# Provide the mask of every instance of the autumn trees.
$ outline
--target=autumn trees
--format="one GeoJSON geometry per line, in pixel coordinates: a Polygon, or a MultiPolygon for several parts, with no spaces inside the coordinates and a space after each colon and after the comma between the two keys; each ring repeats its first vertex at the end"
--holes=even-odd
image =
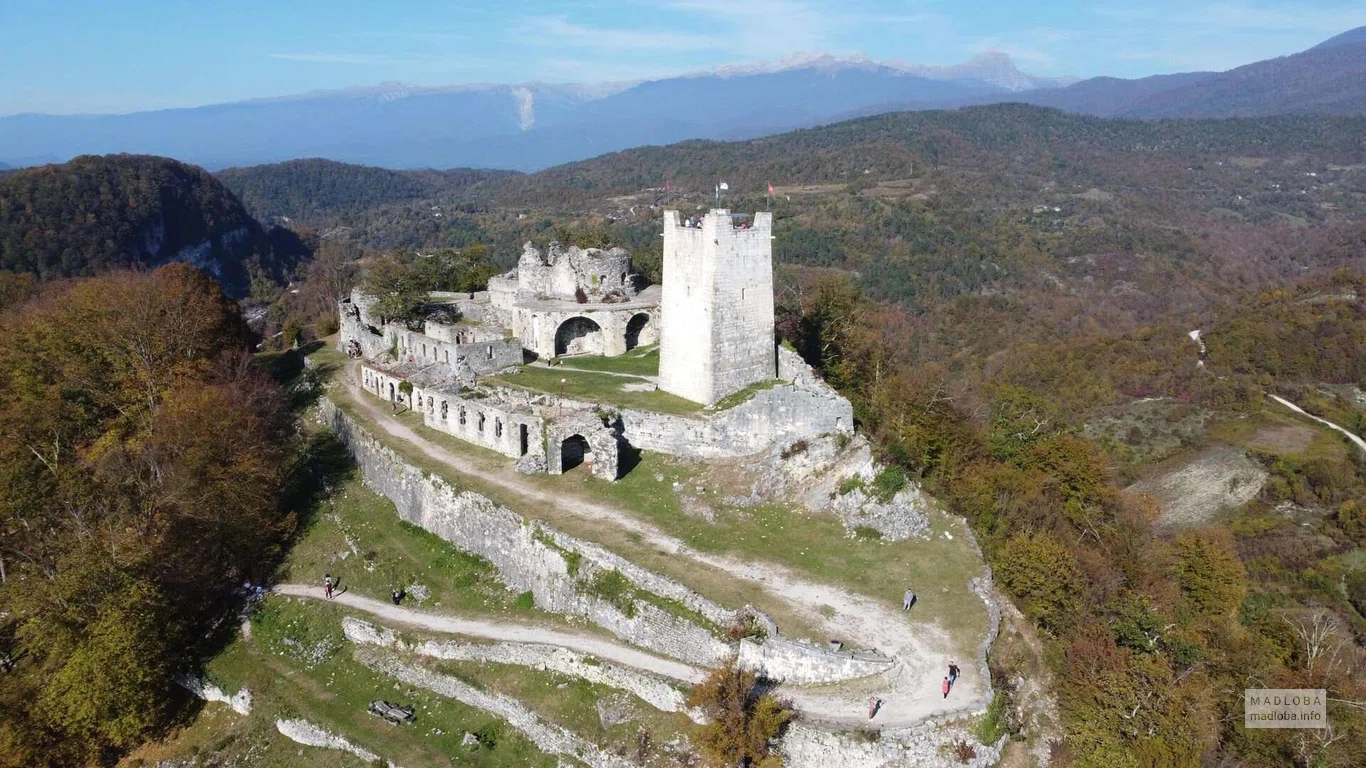
{"type": "Polygon", "coordinates": [[[772,751],[772,745],[793,716],[791,708],[772,694],[762,690],[755,673],[732,666],[714,669],[706,679],[691,690],[689,705],[699,709],[708,717],[708,722],[699,728],[695,739],[709,765],[720,768],[745,765],[763,768],[781,766],[781,761],[772,751]]]}
{"type": "Polygon", "coordinates": [[[1153,500],[1118,491],[1112,457],[1082,429],[1098,406],[1154,395],[1243,416],[1260,408],[1264,383],[1285,377],[1314,392],[1316,381],[1360,380],[1366,354],[1360,305],[1334,297],[1363,292],[1355,276],[1335,275],[1333,282],[1233,304],[1208,322],[1210,354],[1204,367],[1184,326],[1159,326],[1124,336],[1095,334],[1069,341],[1033,345],[1017,327],[1015,348],[980,359],[972,348],[937,347],[933,337],[944,325],[993,322],[1001,318],[949,314],[934,324],[863,297],[848,278],[801,270],[778,297],[779,332],[855,404],[856,417],[883,460],[901,465],[970,522],[1001,589],[1039,629],[1056,683],[1068,764],[1076,766],[1195,766],[1221,760],[1248,765],[1366,765],[1366,654],[1358,645],[1366,619],[1366,577],[1337,558],[1366,538],[1366,464],[1348,459],[1261,457],[1271,475],[1259,501],[1228,524],[1181,532],[1156,527],[1153,500]],[[1308,735],[1242,729],[1242,691],[1250,687],[1326,687],[1339,703],[1329,705],[1330,731],[1308,735]],[[1310,525],[1270,510],[1284,500],[1313,509],[1318,522],[1310,525]]]}
{"type": "Polygon", "coordinates": [[[288,458],[290,424],[279,389],[253,365],[245,350],[247,337],[236,305],[197,269],[176,263],[149,274],[120,273],[47,287],[36,299],[6,311],[0,346],[0,555],[5,564],[0,610],[13,621],[12,664],[0,687],[0,766],[81,763],[109,748],[128,747],[164,722],[171,674],[196,655],[234,588],[263,577],[291,529],[293,517],[281,507],[278,494],[288,458]]]}

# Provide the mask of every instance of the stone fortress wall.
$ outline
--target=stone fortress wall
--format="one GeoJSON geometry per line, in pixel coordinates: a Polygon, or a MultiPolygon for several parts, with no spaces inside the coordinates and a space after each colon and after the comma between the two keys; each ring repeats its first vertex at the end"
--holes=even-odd
{"type": "Polygon", "coordinates": [[[411,330],[404,323],[384,322],[370,310],[374,302],[357,289],[340,304],[339,348],[346,352],[353,341],[361,358],[371,360],[387,356],[395,363],[419,366],[442,364],[451,378],[472,380],[473,376],[487,374],[520,364],[523,360],[522,346],[516,338],[509,338],[501,330],[426,321],[421,332],[411,330]]]}
{"type": "Polygon", "coordinates": [[[851,403],[813,374],[809,366],[793,351],[779,347],[777,353],[779,384],[756,392],[746,401],[730,408],[709,413],[700,418],[627,409],[620,412],[624,435],[633,447],[694,459],[730,458],[754,454],[774,445],[825,434],[853,431],[853,411],[851,403]]]}
{"type": "Polygon", "coordinates": [[[747,667],[771,679],[824,683],[852,679],[883,671],[889,661],[875,654],[835,651],[781,637],[770,618],[751,608],[729,609],[703,596],[678,581],[642,567],[598,545],[566,535],[542,523],[529,521],[479,494],[463,490],[406,462],[325,397],[320,405],[320,417],[340,438],[357,462],[366,486],[392,500],[400,518],[492,563],[510,591],[531,591],[537,607],[553,612],[582,617],[630,643],[685,662],[712,668],[735,658],[738,650],[717,635],[744,614],[752,615],[767,629],[768,637],[741,649],[747,667]],[[582,589],[600,573],[609,570],[619,572],[633,587],[682,604],[714,626],[706,628],[641,599],[634,600],[632,615],[582,589]],[[574,554],[580,562],[571,574],[566,555],[574,554]]]}
{"type": "Polygon", "coordinates": [[[773,354],[774,330],[771,213],[755,213],[751,222],[738,221],[727,209],[713,209],[703,217],[699,226],[684,226],[677,211],[665,211],[663,227],[663,304],[664,324],[661,335],[660,389],[708,405],[752,384],[775,377],[773,354]]]}
{"type": "Polygon", "coordinates": [[[757,213],[751,223],[717,208],[685,227],[676,211],[664,212],[665,284],[641,289],[625,249],[584,249],[552,243],[544,253],[527,243],[516,270],[492,279],[487,292],[432,295],[444,309],[418,333],[399,323],[379,324],[369,299],[357,291],[341,303],[341,349],[364,359],[363,387],[374,395],[422,413],[425,425],[520,461],[519,470],[558,473],[580,463],[590,463],[595,476],[616,480],[620,449],[632,448],[697,459],[748,456],[780,444],[854,429],[851,404],[816,377],[798,355],[774,345],[770,213],[757,213]],[[731,407],[681,415],[597,405],[541,393],[530,396],[508,387],[474,386],[482,375],[505,370],[523,361],[523,347],[540,356],[585,353],[618,354],[658,339],[660,343],[659,388],[708,405],[752,385],[755,390],[731,407]],[[414,390],[405,397],[399,386],[406,380],[414,390]]]}

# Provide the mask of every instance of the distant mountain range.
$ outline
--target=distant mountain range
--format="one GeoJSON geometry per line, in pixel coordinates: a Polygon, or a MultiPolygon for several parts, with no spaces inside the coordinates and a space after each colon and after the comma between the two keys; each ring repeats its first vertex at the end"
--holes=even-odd
{"type": "Polygon", "coordinates": [[[1094,78],[1055,91],[1027,94],[1021,100],[1087,114],[1141,118],[1252,117],[1276,114],[1318,114],[1349,115],[1366,113],[1366,26],[1329,39],[1301,53],[1253,63],[1224,72],[1196,72],[1136,79],[1094,78]]]}
{"type": "Polygon", "coordinates": [[[1020,101],[1094,115],[1146,118],[1241,116],[1302,113],[1359,114],[1366,112],[1366,27],[1346,33],[1299,54],[1256,63],[1221,73],[1189,73],[1130,80],[1095,78],[1078,82],[1035,77],[1019,70],[1005,53],[987,53],[959,66],[935,67],[818,55],[801,56],[770,64],[737,66],[653,81],[588,85],[470,85],[436,88],[389,85],[191,108],[113,115],[18,115],[0,119],[0,161],[18,165],[58,162],[76,155],[121,152],[155,153],[214,168],[315,157],[394,168],[459,166],[532,170],[637,146],[670,143],[693,138],[742,139],[884,111],[950,107],[1020,101]]]}

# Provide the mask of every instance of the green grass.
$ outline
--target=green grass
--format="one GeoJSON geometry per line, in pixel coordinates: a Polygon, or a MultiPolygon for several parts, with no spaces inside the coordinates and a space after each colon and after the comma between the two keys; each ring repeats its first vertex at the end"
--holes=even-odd
{"type": "Polygon", "coordinates": [[[539,716],[611,751],[627,755],[633,762],[637,761],[640,730],[645,730],[656,749],[649,750],[649,757],[659,757],[657,746],[686,734],[692,729],[692,723],[683,714],[662,712],[634,696],[611,687],[589,683],[581,679],[552,672],[494,663],[422,660],[424,666],[457,678],[479,689],[508,696],[522,703],[539,716]],[[610,697],[628,703],[635,716],[632,721],[604,727],[597,711],[597,702],[610,697]]]}
{"type": "MultiPolygon", "coordinates": [[[[431,597],[420,606],[427,609],[490,616],[549,616],[519,609],[515,604],[516,595],[505,588],[492,565],[399,518],[392,502],[365,488],[355,475],[342,483],[312,517],[284,564],[280,579],[319,585],[324,575],[330,573],[343,589],[378,599],[388,600],[391,588],[420,584],[428,589],[431,597]]],[[[410,598],[407,605],[416,605],[410,598]]]]}
{"type": "Polygon", "coordinates": [[[702,405],[662,391],[625,391],[623,387],[631,384],[648,385],[647,380],[594,372],[570,370],[563,366],[552,368],[521,366],[515,374],[487,378],[487,382],[554,394],[611,406],[671,414],[690,414],[700,412],[702,405]]]}
{"type": "Polygon", "coordinates": [[[596,355],[577,356],[557,358],[558,366],[584,370],[610,373],[627,374],[635,376],[657,376],[659,368],[659,348],[657,344],[632,350],[622,355],[611,357],[596,355]]]}
{"type": "MultiPolygon", "coordinates": [[[[708,486],[703,498],[718,512],[714,523],[684,512],[673,483],[691,491],[701,482],[695,465],[647,452],[633,471],[613,484],[583,473],[552,477],[531,477],[534,482],[609,503],[633,513],[698,550],[785,565],[815,580],[840,584],[896,607],[907,586],[926,596],[919,618],[938,621],[962,643],[960,652],[967,656],[987,625],[982,603],[968,588],[968,581],[981,573],[982,563],[968,544],[963,523],[933,510],[930,514],[932,538],[926,541],[886,542],[870,537],[847,537],[841,523],[831,518],[812,515],[783,503],[767,503],[745,510],[727,508],[720,499],[739,490],[708,486]],[[941,537],[946,530],[955,537],[950,541],[941,537]]],[[[593,539],[641,565],[668,574],[724,605],[754,604],[774,617],[785,635],[808,633],[810,639],[826,641],[802,620],[753,585],[675,557],[667,556],[626,534],[614,535],[602,525],[575,526],[562,518],[554,523],[570,534],[593,539]]]]}
{"type": "MultiPolygon", "coordinates": [[[[276,718],[303,718],[408,768],[445,768],[451,764],[489,767],[509,765],[556,766],[556,761],[539,752],[532,743],[494,715],[422,690],[400,685],[351,659],[352,646],[341,639],[339,623],[345,611],[333,604],[273,597],[252,618],[252,639],[239,639],[209,664],[205,676],[232,693],[246,685],[253,693],[253,711],[247,720],[271,722],[276,718]],[[418,720],[412,725],[392,726],[365,711],[369,702],[377,697],[416,707],[418,720]],[[494,735],[495,746],[470,752],[459,745],[466,731],[494,735]],[[313,652],[320,642],[331,643],[324,652],[313,652]]],[[[310,748],[286,742],[287,755],[300,755],[312,761],[319,752],[327,765],[361,765],[360,761],[347,762],[342,752],[310,748]]],[[[296,765],[300,762],[271,762],[273,755],[251,765],[296,765]]]]}
{"type": "MultiPolygon", "coordinates": [[[[936,511],[930,513],[932,538],[926,541],[890,542],[847,538],[842,525],[834,518],[811,515],[786,503],[770,503],[746,510],[728,509],[720,501],[725,495],[748,494],[748,488],[722,488],[709,481],[706,501],[718,511],[715,523],[684,513],[674,482],[689,490],[700,483],[701,466],[646,452],[638,466],[614,484],[579,471],[559,476],[524,476],[545,491],[611,503],[699,550],[785,565],[816,581],[839,584],[897,607],[907,586],[923,596],[916,619],[939,624],[952,635],[962,656],[971,655],[987,626],[981,601],[968,588],[968,581],[981,573],[982,563],[967,542],[965,524],[936,511]],[[942,533],[951,532],[953,540],[944,540],[942,533]]],[[[426,456],[418,447],[385,435],[369,417],[356,408],[348,391],[335,386],[328,396],[367,429],[416,466],[483,495],[531,519],[540,520],[569,535],[596,543],[644,567],[669,576],[729,608],[752,604],[772,616],[785,635],[825,642],[824,633],[752,582],[740,580],[722,571],[660,551],[636,534],[575,515],[472,476],[464,475],[426,456]]],[[[510,469],[506,457],[479,461],[472,446],[424,427],[417,433],[461,456],[475,456],[479,467],[510,469]]],[[[858,638],[844,638],[853,645],[858,638]]]]}

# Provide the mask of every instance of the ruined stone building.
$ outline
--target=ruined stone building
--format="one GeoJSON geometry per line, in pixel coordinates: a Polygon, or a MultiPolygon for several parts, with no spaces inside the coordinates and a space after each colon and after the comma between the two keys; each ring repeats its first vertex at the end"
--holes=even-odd
{"type": "Polygon", "coordinates": [[[667,210],[663,220],[664,285],[644,286],[625,249],[584,249],[551,242],[544,252],[527,243],[515,269],[490,280],[488,291],[469,294],[432,294],[428,315],[420,328],[375,317],[372,300],[357,291],[341,302],[339,347],[359,362],[359,381],[367,393],[420,413],[427,426],[518,460],[519,471],[559,473],[588,462],[594,475],[616,480],[623,449],[654,451],[697,459],[752,455],[776,444],[852,429],[852,406],[815,376],[797,354],[774,344],[771,213],[742,217],[718,208],[690,222],[667,210]],[[659,342],[659,373],[633,386],[653,387],[708,407],[691,414],[664,413],[578,401],[555,392],[508,385],[523,363],[536,365],[574,354],[615,356],[659,342]],[[729,407],[714,408],[730,394],[745,394],[729,407]]]}

